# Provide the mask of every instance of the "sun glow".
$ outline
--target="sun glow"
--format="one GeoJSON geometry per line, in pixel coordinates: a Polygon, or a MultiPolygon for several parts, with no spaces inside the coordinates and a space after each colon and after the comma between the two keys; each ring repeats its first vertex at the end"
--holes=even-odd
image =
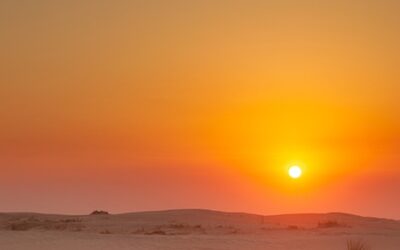
{"type": "Polygon", "coordinates": [[[299,178],[302,174],[302,171],[300,167],[298,166],[292,166],[291,168],[290,166],[288,173],[291,178],[295,179],[299,178]]]}

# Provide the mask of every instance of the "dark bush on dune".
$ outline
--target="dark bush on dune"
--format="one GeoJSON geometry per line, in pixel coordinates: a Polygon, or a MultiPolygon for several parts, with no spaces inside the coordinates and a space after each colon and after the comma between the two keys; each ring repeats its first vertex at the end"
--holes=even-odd
{"type": "Polygon", "coordinates": [[[106,211],[100,210],[96,210],[94,211],[89,215],[108,215],[110,214],[106,211]]]}

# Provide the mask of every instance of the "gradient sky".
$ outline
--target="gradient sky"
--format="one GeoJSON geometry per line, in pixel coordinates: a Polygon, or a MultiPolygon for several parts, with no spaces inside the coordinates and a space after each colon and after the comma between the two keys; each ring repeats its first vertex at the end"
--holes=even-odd
{"type": "Polygon", "coordinates": [[[349,0],[203,1],[105,1],[1,0],[0,5],[0,211],[31,211],[61,213],[87,213],[95,209],[103,209],[115,212],[177,208],[205,208],[232,211],[244,211],[264,214],[337,211],[400,219],[400,81],[400,3],[395,0],[349,0]],[[294,164],[300,165],[305,173],[298,181],[287,177],[287,168],[294,164]]]}

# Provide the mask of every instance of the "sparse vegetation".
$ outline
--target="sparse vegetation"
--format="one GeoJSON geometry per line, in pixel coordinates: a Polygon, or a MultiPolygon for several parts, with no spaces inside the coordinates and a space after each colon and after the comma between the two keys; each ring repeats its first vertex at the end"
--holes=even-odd
{"type": "Polygon", "coordinates": [[[6,228],[9,230],[14,231],[25,231],[29,230],[38,226],[36,223],[32,223],[24,221],[22,222],[17,222],[9,224],[6,228]]]}
{"type": "Polygon", "coordinates": [[[367,244],[360,240],[348,240],[347,243],[347,250],[370,250],[369,246],[365,245],[367,244]]]}
{"type": "Polygon", "coordinates": [[[200,224],[193,225],[182,223],[172,223],[170,224],[164,224],[153,227],[147,228],[141,227],[136,229],[131,232],[133,234],[156,235],[185,235],[195,233],[205,233],[206,231],[200,224]]]}
{"type": "Polygon", "coordinates": [[[82,222],[82,219],[80,218],[73,218],[69,219],[61,219],[60,222],[67,223],[78,223],[82,222]]]}
{"type": "Polygon", "coordinates": [[[74,218],[54,220],[46,219],[40,219],[32,216],[30,217],[26,217],[15,219],[10,220],[4,227],[4,229],[14,231],[26,231],[35,229],[40,230],[53,230],[62,231],[66,230],[73,231],[81,231],[85,227],[82,223],[82,220],[79,218],[74,218]]]}
{"type": "Polygon", "coordinates": [[[14,231],[26,231],[40,226],[41,224],[40,220],[32,216],[31,217],[25,218],[21,218],[17,220],[11,221],[10,222],[6,227],[6,229],[14,231]]]}

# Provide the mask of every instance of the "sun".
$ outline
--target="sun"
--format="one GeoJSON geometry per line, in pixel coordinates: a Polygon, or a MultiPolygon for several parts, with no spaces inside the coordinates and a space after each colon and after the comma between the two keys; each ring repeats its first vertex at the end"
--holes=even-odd
{"type": "Polygon", "coordinates": [[[295,179],[299,178],[302,174],[302,169],[298,166],[293,166],[289,168],[288,173],[291,178],[295,179]]]}

